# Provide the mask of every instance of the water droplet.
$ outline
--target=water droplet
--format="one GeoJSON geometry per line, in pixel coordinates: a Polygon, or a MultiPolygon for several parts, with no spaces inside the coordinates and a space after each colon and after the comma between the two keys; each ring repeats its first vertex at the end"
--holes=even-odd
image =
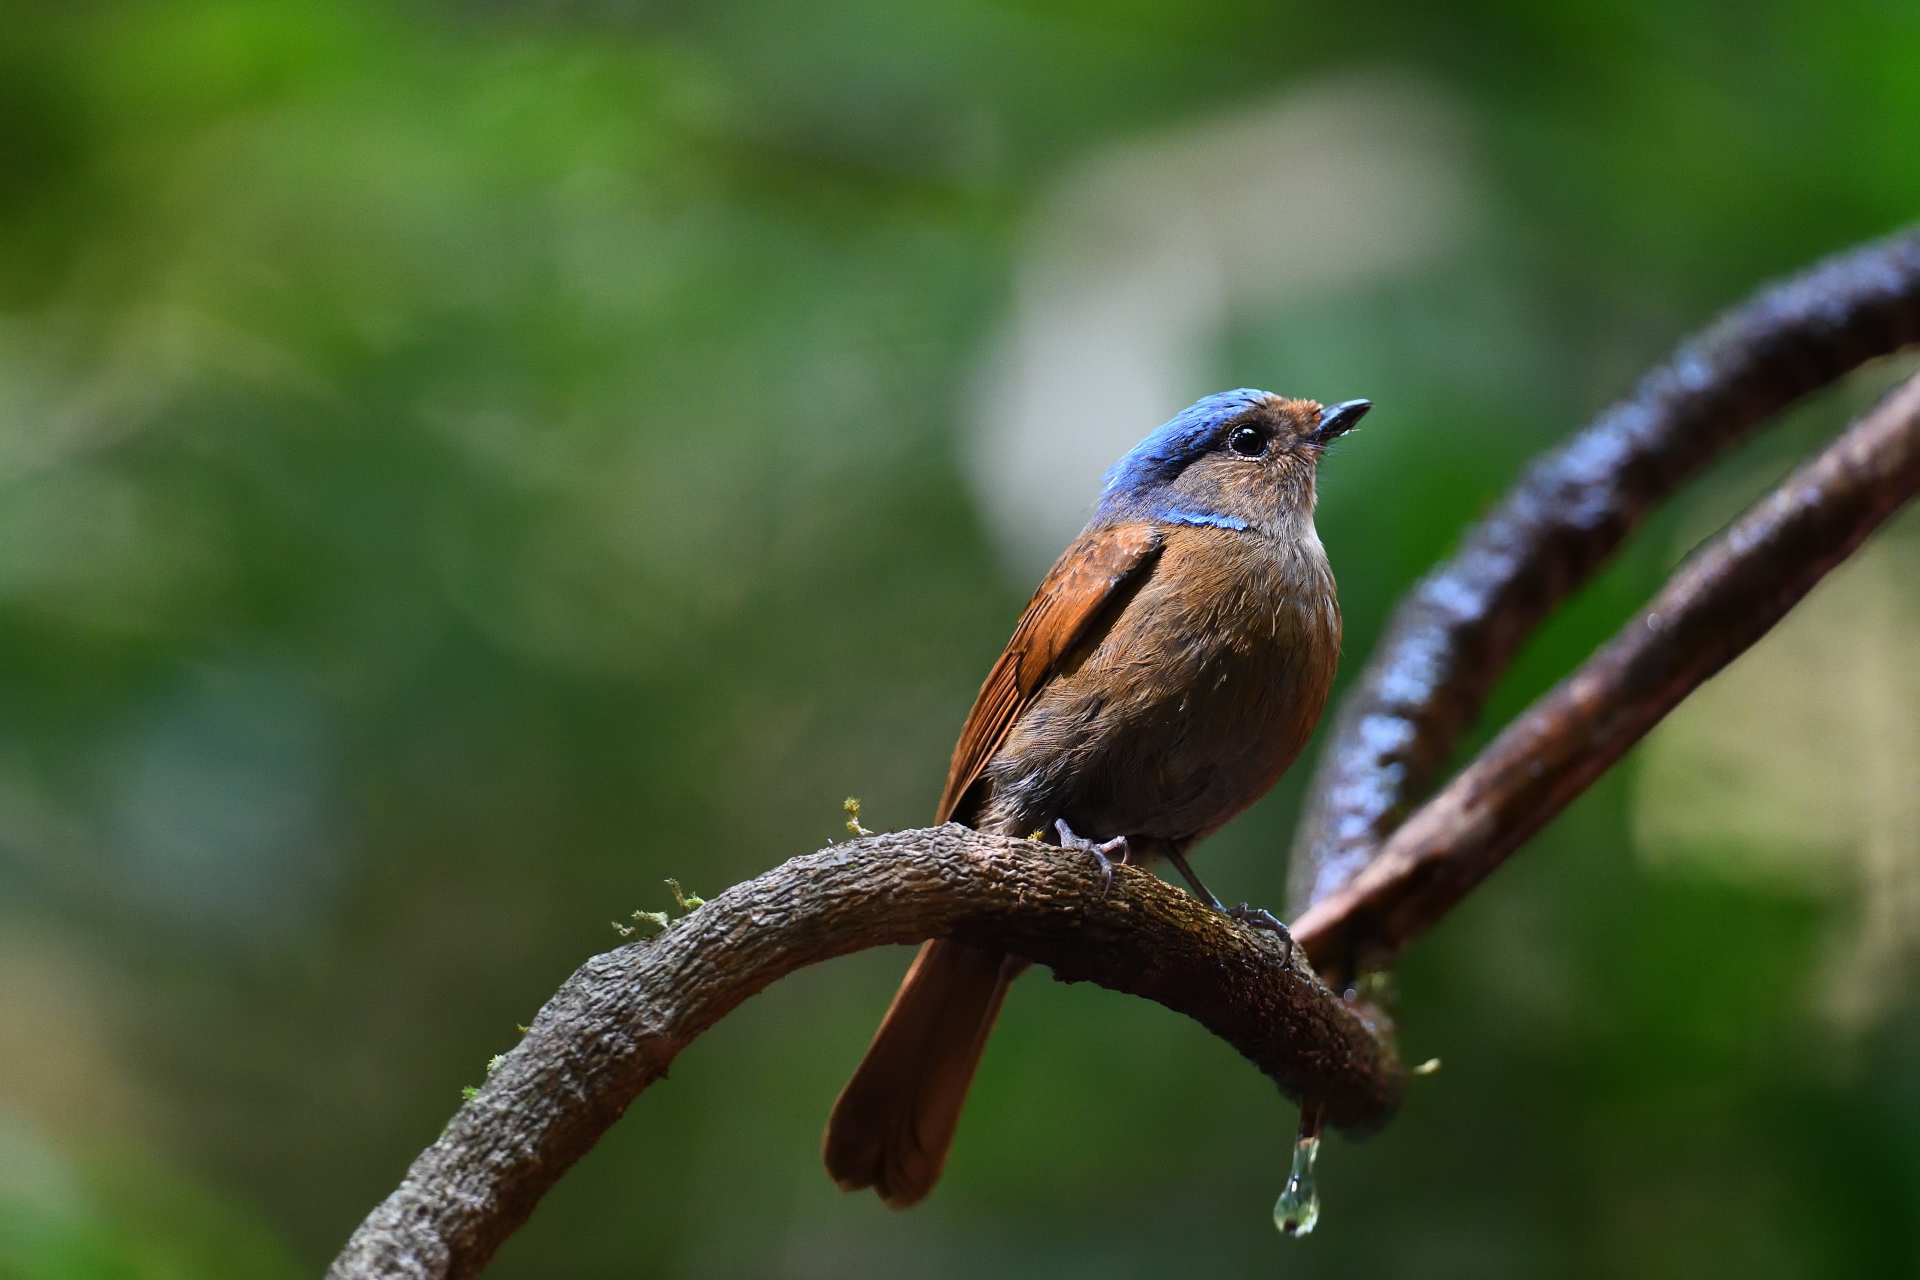
{"type": "Polygon", "coordinates": [[[1275,1204],[1273,1214],[1276,1227],[1284,1236],[1297,1237],[1309,1234],[1317,1224],[1320,1208],[1314,1169],[1320,1145],[1322,1107],[1310,1101],[1302,1107],[1300,1129],[1294,1146],[1289,1178],[1275,1204]]]}

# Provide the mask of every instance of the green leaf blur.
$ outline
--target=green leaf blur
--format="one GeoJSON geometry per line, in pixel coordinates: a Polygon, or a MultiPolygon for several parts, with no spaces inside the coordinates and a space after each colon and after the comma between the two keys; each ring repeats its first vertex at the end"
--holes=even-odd
{"type": "MultiPolygon", "coordinates": [[[[561,979],[676,877],[710,893],[846,833],[845,795],[878,831],[926,820],[968,701],[1047,559],[1082,520],[1111,457],[1202,392],[1246,384],[1378,408],[1325,466],[1320,526],[1342,584],[1350,677],[1397,596],[1537,452],[1619,392],[1678,337],[1767,278],[1902,224],[1920,210],[1920,9],[1908,4],[1028,4],[214,3],[26,6],[0,43],[0,1277],[314,1275],[561,979]]],[[[1919,731],[1920,525],[1907,515],[1412,952],[1398,979],[1406,1055],[1446,1059],[1383,1135],[1321,1152],[1319,1229],[1296,1244],[1272,1228],[1294,1116],[1228,1048],[1155,1006],[1030,976],[1010,999],[938,1193],[908,1215],[836,1193],[818,1168],[818,1129],[903,969],[906,954],[863,954],[782,982],[702,1039],[563,1183],[495,1263],[500,1277],[962,1275],[1889,1275],[1920,1269],[1920,1003],[1919,731]]],[[[1912,361],[1800,409],[1657,519],[1528,649],[1497,700],[1510,715],[1620,623],[1682,556],[1912,361]]],[[[1304,768],[1201,854],[1220,893],[1278,904],[1304,768]]]]}

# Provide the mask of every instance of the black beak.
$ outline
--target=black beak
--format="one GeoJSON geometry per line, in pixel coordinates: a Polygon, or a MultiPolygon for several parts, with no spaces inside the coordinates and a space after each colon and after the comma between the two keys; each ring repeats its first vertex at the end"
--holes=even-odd
{"type": "Polygon", "coordinates": [[[1318,427],[1312,438],[1314,443],[1324,445],[1351,430],[1372,407],[1370,401],[1363,399],[1355,399],[1325,407],[1322,411],[1318,427]]]}

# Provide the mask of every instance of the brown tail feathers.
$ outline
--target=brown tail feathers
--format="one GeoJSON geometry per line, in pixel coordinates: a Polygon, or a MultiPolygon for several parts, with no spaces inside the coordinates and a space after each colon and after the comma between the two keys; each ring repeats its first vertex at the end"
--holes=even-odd
{"type": "Polygon", "coordinates": [[[966,1093],[1015,968],[1003,955],[948,940],[925,943],[904,979],[863,1060],[835,1103],[823,1140],[823,1158],[830,1176],[846,1191],[872,1187],[889,1206],[904,1209],[925,1197],[938,1179],[951,1144],[966,1093]]]}

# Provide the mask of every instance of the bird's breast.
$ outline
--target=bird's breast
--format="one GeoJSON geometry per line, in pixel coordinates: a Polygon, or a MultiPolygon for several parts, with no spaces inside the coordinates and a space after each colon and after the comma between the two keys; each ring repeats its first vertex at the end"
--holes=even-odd
{"type": "Polygon", "coordinates": [[[988,770],[989,807],[1005,829],[1026,830],[1064,816],[1083,835],[1122,835],[1186,841],[1211,832],[1263,794],[1298,755],[1324,706],[1340,643],[1340,620],[1331,574],[1317,540],[1256,537],[1223,529],[1171,529],[1153,572],[1095,640],[1068,658],[1017,724],[988,770]]]}

